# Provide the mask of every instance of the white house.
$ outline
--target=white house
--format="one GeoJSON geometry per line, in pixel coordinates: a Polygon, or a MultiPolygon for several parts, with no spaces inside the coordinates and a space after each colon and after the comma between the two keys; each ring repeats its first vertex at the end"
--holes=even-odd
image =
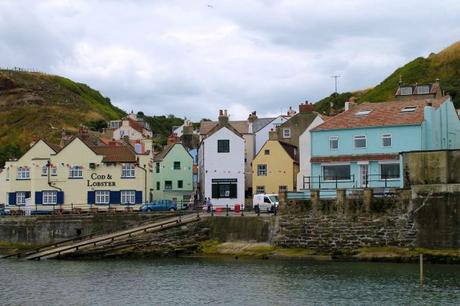
{"type": "Polygon", "coordinates": [[[235,204],[240,204],[242,208],[244,207],[245,191],[245,141],[243,137],[228,121],[228,117],[227,112],[221,110],[218,123],[203,139],[199,148],[199,171],[201,187],[201,191],[204,198],[211,198],[211,202],[214,207],[228,207],[233,209],[235,204]]]}
{"type": "Polygon", "coordinates": [[[297,190],[304,190],[303,182],[303,178],[306,177],[311,176],[311,161],[310,163],[311,155],[311,133],[310,131],[324,122],[324,120],[321,115],[318,115],[311,123],[308,127],[299,137],[299,172],[297,175],[297,190]]]}
{"type": "MultiPolygon", "coordinates": [[[[284,115],[280,115],[275,118],[256,118],[253,123],[253,132],[255,136],[254,144],[255,150],[254,154],[257,155],[257,154],[269,138],[269,132],[272,130],[276,130],[277,127],[288,120],[290,117],[284,115]]],[[[256,115],[255,112],[252,114],[252,116],[256,115]]]]}
{"type": "Polygon", "coordinates": [[[127,116],[119,120],[114,120],[110,121],[106,130],[106,134],[110,135],[112,139],[116,140],[120,140],[127,136],[131,140],[141,140],[147,138],[152,138],[153,134],[148,123],[142,118],[137,117],[137,115],[132,112],[127,116]]]}

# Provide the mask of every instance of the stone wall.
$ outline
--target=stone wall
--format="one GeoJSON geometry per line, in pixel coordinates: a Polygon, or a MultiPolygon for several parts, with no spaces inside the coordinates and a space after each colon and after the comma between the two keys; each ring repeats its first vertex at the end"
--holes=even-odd
{"type": "Polygon", "coordinates": [[[0,217],[0,242],[16,243],[45,244],[56,242],[68,239],[95,233],[102,233],[111,232],[141,224],[147,222],[164,218],[170,217],[171,213],[155,214],[110,214],[78,215],[72,216],[68,215],[58,216],[13,216],[4,216],[0,217]]]}
{"type": "Polygon", "coordinates": [[[403,153],[404,167],[405,176],[404,174],[405,186],[408,187],[415,185],[440,184],[460,184],[460,150],[443,150],[441,151],[432,151],[410,152],[403,153]]]}
{"type": "Polygon", "coordinates": [[[414,219],[409,212],[413,209],[406,194],[397,197],[385,198],[371,198],[371,203],[365,203],[365,197],[335,199],[331,200],[318,200],[313,197],[312,201],[285,201],[285,194],[281,198],[280,220],[278,231],[274,241],[276,245],[281,247],[310,248],[330,251],[336,249],[345,249],[380,246],[392,246],[411,247],[416,245],[417,233],[414,223],[414,219]]]}

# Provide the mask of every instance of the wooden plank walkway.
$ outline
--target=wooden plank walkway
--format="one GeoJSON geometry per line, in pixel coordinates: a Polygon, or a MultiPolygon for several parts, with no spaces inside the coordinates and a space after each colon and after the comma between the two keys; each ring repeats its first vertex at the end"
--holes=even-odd
{"type": "Polygon", "coordinates": [[[112,243],[115,241],[119,241],[131,238],[131,237],[141,235],[145,233],[154,232],[169,228],[180,226],[189,223],[198,221],[201,219],[195,214],[180,216],[160,221],[108,234],[105,234],[78,241],[70,244],[53,247],[38,251],[27,255],[24,259],[31,260],[50,259],[61,255],[73,253],[83,249],[88,249],[101,246],[112,243]]]}

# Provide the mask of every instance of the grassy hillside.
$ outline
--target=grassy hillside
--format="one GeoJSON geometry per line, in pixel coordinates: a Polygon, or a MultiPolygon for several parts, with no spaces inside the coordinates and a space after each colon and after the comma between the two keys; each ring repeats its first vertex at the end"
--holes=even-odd
{"type": "MultiPolygon", "coordinates": [[[[457,42],[438,53],[433,53],[426,58],[420,57],[399,68],[379,84],[371,89],[354,93],[352,94],[358,97],[358,102],[376,102],[392,100],[399,85],[400,77],[402,78],[403,82],[407,84],[421,83],[433,83],[438,78],[440,79],[441,87],[444,91],[448,92],[453,96],[453,100],[457,108],[460,108],[460,70],[460,42],[457,42]]],[[[329,108],[329,103],[333,100],[336,109],[340,109],[347,98],[351,93],[341,93],[336,97],[331,96],[318,101],[317,108],[322,112],[327,112],[329,108]]]]}
{"type": "Polygon", "coordinates": [[[103,96],[97,91],[84,84],[74,82],[66,78],[39,73],[24,72],[5,70],[0,70],[0,167],[5,158],[15,157],[27,148],[34,135],[54,141],[58,140],[63,129],[71,133],[77,131],[79,125],[84,122],[101,120],[116,119],[122,117],[125,113],[110,103],[110,99],[103,96]]]}

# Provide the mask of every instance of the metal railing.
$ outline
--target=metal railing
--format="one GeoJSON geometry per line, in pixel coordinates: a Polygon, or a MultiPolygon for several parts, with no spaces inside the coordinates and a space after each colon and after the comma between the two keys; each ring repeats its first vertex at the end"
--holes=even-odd
{"type": "Polygon", "coordinates": [[[303,190],[318,189],[340,189],[338,188],[348,189],[373,188],[371,187],[383,188],[399,187],[394,184],[396,182],[400,182],[401,177],[396,177],[392,175],[372,174],[368,174],[364,176],[361,180],[358,180],[354,174],[346,177],[342,176],[303,176],[303,190]]]}

